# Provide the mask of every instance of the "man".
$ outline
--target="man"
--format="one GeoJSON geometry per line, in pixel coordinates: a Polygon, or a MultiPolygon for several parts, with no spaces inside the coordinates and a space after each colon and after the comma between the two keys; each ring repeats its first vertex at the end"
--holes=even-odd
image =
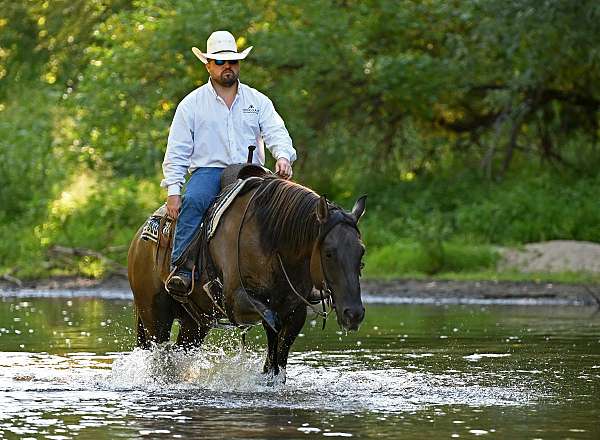
{"type": "MultiPolygon", "coordinates": [[[[163,166],[164,177],[160,186],[167,188],[167,214],[177,220],[171,263],[180,266],[178,261],[194,236],[205,212],[211,202],[220,191],[220,176],[225,167],[232,164],[246,162],[249,146],[254,145],[258,147],[254,153],[253,162],[263,165],[265,156],[264,149],[265,143],[276,161],[275,172],[288,180],[292,175],[292,164],[296,157],[296,153],[282,119],[276,112],[272,103],[265,95],[239,81],[240,61],[246,58],[252,46],[239,53],[233,35],[227,31],[216,31],[208,37],[206,54],[194,46],[191,51],[204,63],[209,75],[209,81],[186,96],[178,105],[170,130],[163,166]],[[185,182],[186,172],[191,175],[186,185],[185,195],[182,200],[181,190],[185,182]]],[[[169,281],[167,288],[181,292],[188,292],[191,282],[191,271],[179,267],[169,281]]]]}

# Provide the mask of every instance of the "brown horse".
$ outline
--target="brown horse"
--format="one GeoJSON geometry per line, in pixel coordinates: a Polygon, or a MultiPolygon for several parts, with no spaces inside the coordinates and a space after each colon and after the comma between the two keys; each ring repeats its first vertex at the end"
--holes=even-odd
{"type": "Polygon", "coordinates": [[[357,224],[365,209],[366,196],[359,198],[351,212],[347,212],[305,187],[295,183],[272,177],[253,182],[249,191],[237,198],[223,215],[207,250],[214,271],[222,282],[222,308],[215,304],[200,287],[207,281],[205,272],[189,298],[202,313],[201,317],[194,318],[166,291],[155,260],[155,251],[151,243],[140,239],[140,229],[134,238],[129,251],[128,262],[129,279],[137,311],[137,345],[148,349],[152,343],[168,342],[174,319],[179,320],[180,328],[177,344],[185,346],[199,346],[217,318],[225,318],[220,311],[224,309],[230,321],[238,326],[262,323],[268,338],[268,353],[263,372],[275,375],[286,366],[290,348],[304,324],[307,313],[306,299],[311,297],[314,286],[330,295],[334,305],[338,324],[346,330],[357,330],[364,316],[359,279],[364,251],[357,224]]]}

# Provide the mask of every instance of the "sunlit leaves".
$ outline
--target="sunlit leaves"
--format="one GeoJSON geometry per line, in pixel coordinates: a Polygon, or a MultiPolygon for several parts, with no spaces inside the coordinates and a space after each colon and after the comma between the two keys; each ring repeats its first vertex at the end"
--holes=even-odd
{"type": "MultiPolygon", "coordinates": [[[[142,197],[134,182],[153,182],[153,200],[160,200],[160,167],[172,116],[179,101],[208,78],[204,67],[190,52],[192,46],[204,48],[209,34],[216,29],[229,29],[241,45],[255,48],[242,65],[242,80],[270,97],[285,120],[299,154],[295,168],[298,179],[333,197],[347,197],[366,188],[389,188],[449,171],[482,170],[484,176],[497,177],[501,171],[543,163],[547,169],[597,173],[600,88],[600,3],[593,0],[426,1],[406,0],[283,0],[206,0],[201,2],[166,0],[100,0],[0,1],[0,179],[3,189],[0,200],[6,212],[41,217],[82,169],[142,197]]],[[[110,194],[103,192],[68,215],[87,222],[112,216],[96,210],[110,194]]],[[[71,240],[55,230],[48,240],[71,240]]],[[[63,227],[62,216],[53,216],[50,223],[63,227]]],[[[127,195],[115,204],[126,211],[127,195]]],[[[77,228],[77,221],[67,221],[68,228],[77,228]]],[[[129,218],[121,218],[122,224],[129,225],[129,218]]]]}
{"type": "Polygon", "coordinates": [[[287,123],[298,146],[307,146],[299,166],[309,180],[318,177],[310,171],[318,164],[346,169],[350,160],[338,155],[333,163],[321,161],[329,156],[313,144],[323,142],[324,133],[331,133],[337,149],[344,150],[331,128],[342,124],[356,137],[364,137],[368,129],[377,128],[379,145],[369,144],[369,153],[386,161],[391,150],[400,161],[405,155],[396,140],[407,123],[420,127],[414,134],[423,143],[434,134],[446,140],[442,150],[475,139],[468,150],[477,164],[493,144],[507,142],[516,123],[518,135],[533,143],[542,122],[548,138],[560,144],[566,122],[570,130],[579,130],[578,119],[589,134],[591,117],[579,118],[580,107],[572,96],[590,96],[596,104],[600,52],[593,42],[598,41],[598,6],[589,0],[574,4],[566,0],[493,2],[432,0],[425,2],[388,0],[350,1],[206,1],[199,9],[196,3],[161,0],[100,2],[82,1],[12,5],[1,24],[11,29],[2,40],[0,56],[13,62],[26,55],[27,35],[37,35],[30,51],[37,55],[41,81],[64,88],[63,98],[77,121],[75,137],[83,150],[96,151],[96,166],[107,166],[121,175],[149,175],[157,173],[170,121],[176,102],[207,79],[203,67],[190,52],[191,45],[203,47],[210,32],[221,27],[233,31],[241,46],[254,45],[254,51],[243,64],[242,79],[270,96],[287,123]],[[550,105],[556,121],[548,126],[548,117],[531,116],[548,111],[550,105]],[[526,115],[514,119],[525,102],[530,109],[526,115]],[[506,121],[506,130],[497,128],[506,121]]]}

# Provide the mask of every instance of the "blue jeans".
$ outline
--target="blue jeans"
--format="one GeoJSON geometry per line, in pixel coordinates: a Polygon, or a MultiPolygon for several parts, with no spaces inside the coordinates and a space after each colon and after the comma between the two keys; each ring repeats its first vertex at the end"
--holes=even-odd
{"type": "Polygon", "coordinates": [[[172,253],[171,262],[177,261],[193,238],[201,223],[204,215],[210,204],[220,192],[220,178],[224,168],[216,168],[204,167],[195,170],[188,181],[187,181],[177,222],[172,253]]]}

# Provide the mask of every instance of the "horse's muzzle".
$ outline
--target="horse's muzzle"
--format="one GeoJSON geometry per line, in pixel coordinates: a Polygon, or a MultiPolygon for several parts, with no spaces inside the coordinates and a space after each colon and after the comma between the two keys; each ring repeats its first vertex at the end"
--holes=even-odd
{"type": "Polygon", "coordinates": [[[362,305],[358,307],[344,308],[342,315],[342,326],[347,330],[357,330],[360,324],[364,318],[365,313],[365,309],[362,305]]]}

